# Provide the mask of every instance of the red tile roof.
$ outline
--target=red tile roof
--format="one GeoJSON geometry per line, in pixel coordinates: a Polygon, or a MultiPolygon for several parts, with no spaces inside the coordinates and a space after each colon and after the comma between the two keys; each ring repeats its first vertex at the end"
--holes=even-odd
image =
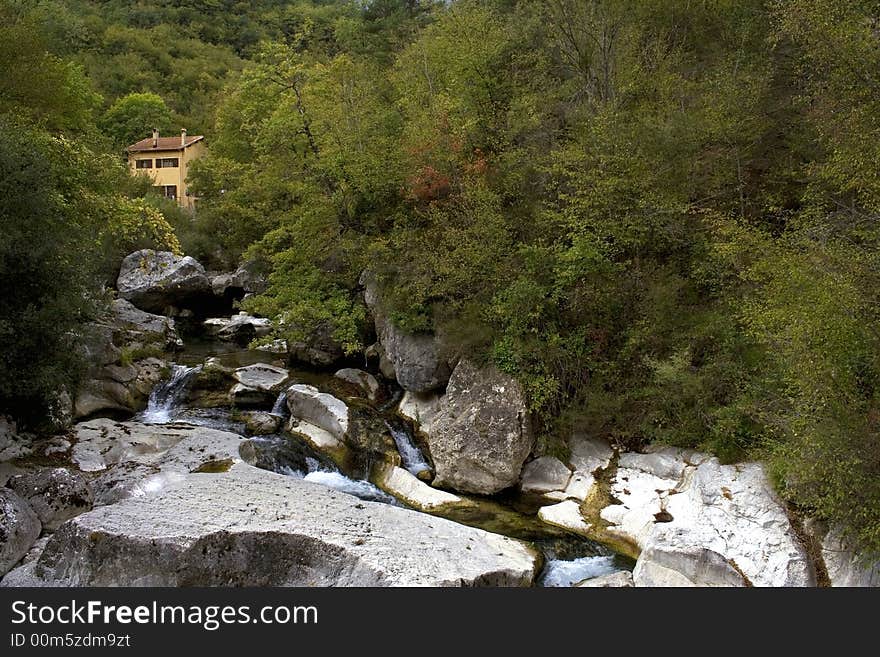
{"type": "MultiPolygon", "coordinates": [[[[157,141],[157,146],[153,145],[154,139],[150,136],[131,145],[126,149],[130,152],[143,152],[156,151],[181,150],[181,136],[175,136],[173,137],[159,137],[157,141]]],[[[203,135],[186,136],[186,147],[190,146],[194,143],[204,138],[203,135]]]]}

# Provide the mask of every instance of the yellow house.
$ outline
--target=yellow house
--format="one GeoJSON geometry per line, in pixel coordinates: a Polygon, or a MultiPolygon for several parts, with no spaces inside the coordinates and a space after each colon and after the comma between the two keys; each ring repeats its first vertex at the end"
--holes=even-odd
{"type": "Polygon", "coordinates": [[[153,130],[152,137],[141,140],[127,148],[129,164],[132,174],[148,175],[152,178],[154,186],[159,188],[160,193],[167,198],[174,199],[183,208],[194,209],[196,200],[188,191],[186,180],[190,163],[205,153],[204,136],[188,136],[185,128],[178,137],[160,137],[158,130],[153,130]]]}

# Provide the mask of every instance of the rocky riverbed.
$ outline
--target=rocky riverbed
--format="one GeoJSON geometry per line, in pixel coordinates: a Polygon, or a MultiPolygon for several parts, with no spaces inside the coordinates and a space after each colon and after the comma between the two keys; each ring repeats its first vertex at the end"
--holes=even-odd
{"type": "Polygon", "coordinates": [[[524,395],[516,381],[494,368],[453,356],[436,335],[407,336],[386,317],[375,284],[365,275],[365,302],[373,313],[378,340],[358,362],[346,359],[327,334],[296,345],[271,338],[268,320],[232,312],[230,302],[261,287],[248,271],[209,275],[195,260],[145,251],[127,257],[108,317],[87,329],[91,369],[79,391],[71,391],[69,417],[58,419],[58,435],[38,438],[22,434],[8,419],[0,418],[0,554],[2,586],[206,585],[499,586],[755,586],[878,585],[880,569],[854,556],[836,530],[793,515],[775,495],[759,463],[727,465],[694,451],[657,447],[641,453],[621,453],[594,436],[571,435],[566,454],[539,454],[524,395]],[[264,338],[257,350],[245,346],[256,338],[264,338]]]}

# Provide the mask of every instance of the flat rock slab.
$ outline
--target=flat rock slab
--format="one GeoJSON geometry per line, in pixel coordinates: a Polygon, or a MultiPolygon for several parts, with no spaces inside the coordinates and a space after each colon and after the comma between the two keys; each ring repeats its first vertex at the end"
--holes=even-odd
{"type": "Polygon", "coordinates": [[[241,463],[225,474],[191,474],[156,497],[131,499],[85,513],[65,524],[53,535],[39,559],[15,570],[2,581],[5,586],[528,586],[536,575],[537,555],[523,542],[401,508],[367,502],[313,483],[265,472],[241,463]]]}
{"type": "Polygon", "coordinates": [[[102,471],[118,463],[129,462],[160,467],[164,471],[189,472],[216,461],[240,462],[239,449],[242,438],[237,434],[201,427],[182,424],[164,425],[151,425],[134,422],[119,422],[102,418],[81,423],[75,426],[76,441],[72,453],[72,460],[82,471],[93,472],[102,471]]]}
{"type": "Polygon", "coordinates": [[[233,376],[237,382],[245,386],[259,390],[278,393],[289,378],[289,373],[286,369],[266,364],[255,364],[240,368],[234,371],[233,376]]]}
{"type": "Polygon", "coordinates": [[[580,511],[580,504],[574,500],[567,500],[560,503],[539,508],[538,518],[546,523],[590,538],[592,526],[583,517],[580,511]]]}

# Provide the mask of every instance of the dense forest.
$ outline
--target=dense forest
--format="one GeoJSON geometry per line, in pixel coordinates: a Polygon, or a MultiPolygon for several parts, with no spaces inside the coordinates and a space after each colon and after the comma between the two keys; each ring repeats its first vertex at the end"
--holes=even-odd
{"type": "Polygon", "coordinates": [[[436,332],[451,351],[490,361],[523,382],[545,451],[563,450],[571,431],[586,431],[630,448],[654,441],[709,450],[728,462],[757,457],[769,464],[779,490],[792,504],[840,523],[861,546],[880,552],[880,99],[880,2],[867,0],[461,0],[449,3],[412,0],[0,0],[0,405],[35,423],[55,402],[60,385],[77,373],[76,327],[103,302],[102,285],[127,252],[146,245],[182,251],[218,268],[253,260],[271,273],[269,291],[246,302],[246,309],[275,319],[279,336],[303,336],[322,324],[352,353],[364,350],[365,309],[359,299],[359,277],[368,268],[384,289],[394,322],[410,332],[436,332]],[[133,139],[182,127],[207,136],[210,153],[191,176],[201,204],[193,217],[165,203],[128,175],[119,154],[133,139]]]}

